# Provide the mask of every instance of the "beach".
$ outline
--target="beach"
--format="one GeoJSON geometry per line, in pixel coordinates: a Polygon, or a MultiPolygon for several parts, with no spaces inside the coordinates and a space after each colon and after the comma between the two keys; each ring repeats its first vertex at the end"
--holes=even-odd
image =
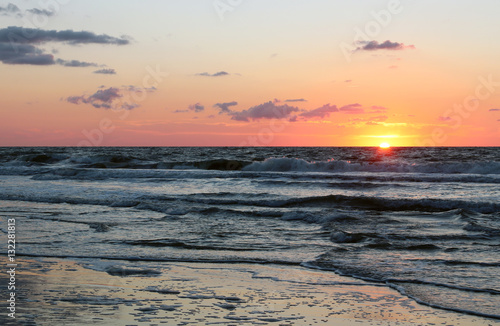
{"type": "MultiPolygon", "coordinates": [[[[59,259],[52,258],[36,259],[21,258],[18,263],[18,298],[15,323],[2,315],[2,325],[83,325],[87,324],[106,325],[475,325],[491,325],[499,323],[489,319],[435,309],[421,305],[386,286],[299,267],[265,265],[186,263],[161,263],[110,261],[103,260],[98,263],[108,272],[91,269],[89,260],[59,259]]],[[[6,278],[2,274],[1,286],[5,288],[6,278]]]]}

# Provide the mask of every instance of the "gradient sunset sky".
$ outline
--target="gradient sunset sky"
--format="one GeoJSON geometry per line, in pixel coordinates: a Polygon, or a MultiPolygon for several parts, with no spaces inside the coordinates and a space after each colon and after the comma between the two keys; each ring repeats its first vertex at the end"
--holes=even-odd
{"type": "Polygon", "coordinates": [[[498,0],[400,0],[362,0],[356,1],[306,0],[178,0],[104,1],[86,0],[0,1],[0,111],[0,146],[377,146],[384,141],[396,146],[500,146],[500,4],[498,0]]]}

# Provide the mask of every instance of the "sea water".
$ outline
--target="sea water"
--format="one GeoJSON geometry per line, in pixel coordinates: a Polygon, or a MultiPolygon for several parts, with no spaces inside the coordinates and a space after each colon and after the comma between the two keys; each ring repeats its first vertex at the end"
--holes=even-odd
{"type": "MultiPolygon", "coordinates": [[[[421,303],[442,308],[500,319],[500,148],[211,148],[0,148],[0,213],[2,218],[15,218],[17,225],[17,254],[38,257],[70,257],[97,260],[101,258],[130,259],[137,261],[187,261],[301,265],[308,268],[347,275],[392,287],[421,303]]],[[[2,238],[6,237],[8,225],[1,225],[2,238]]]]}

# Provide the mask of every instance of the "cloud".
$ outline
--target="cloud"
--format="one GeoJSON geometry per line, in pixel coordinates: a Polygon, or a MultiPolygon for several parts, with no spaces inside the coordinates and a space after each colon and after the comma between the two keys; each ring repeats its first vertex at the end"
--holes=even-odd
{"type": "Polygon", "coordinates": [[[23,14],[20,9],[15,5],[11,3],[10,3],[5,7],[1,7],[0,5],[0,15],[3,16],[14,16],[20,18],[22,18],[27,13],[34,15],[40,15],[49,17],[54,15],[54,12],[43,9],[39,9],[35,8],[26,10],[23,14]]]}
{"type": "Polygon", "coordinates": [[[238,102],[233,101],[233,102],[222,103],[218,103],[214,105],[214,107],[218,107],[220,110],[219,114],[227,113],[231,113],[233,111],[229,108],[232,106],[234,106],[238,105],[238,102]]]}
{"type": "Polygon", "coordinates": [[[364,108],[361,104],[357,103],[353,103],[355,104],[351,104],[343,106],[339,109],[340,112],[346,114],[369,114],[386,113],[388,109],[382,106],[372,106],[368,108],[364,108]]]}
{"type": "Polygon", "coordinates": [[[306,102],[308,101],[302,98],[300,99],[288,99],[283,102],[306,102]]]}
{"type": "Polygon", "coordinates": [[[35,8],[25,11],[35,15],[40,15],[49,17],[54,15],[54,12],[43,9],[42,10],[35,8]]]}
{"type": "Polygon", "coordinates": [[[17,64],[40,65],[51,65],[55,64],[55,61],[53,55],[43,53],[43,51],[31,45],[25,44],[21,44],[14,47],[7,43],[0,43],[0,62],[7,64],[17,64]]]}
{"type": "Polygon", "coordinates": [[[68,61],[66,60],[58,59],[54,62],[57,64],[67,67],[95,67],[99,66],[95,63],[84,62],[76,60],[72,60],[68,61]]]}
{"type": "Polygon", "coordinates": [[[407,46],[402,43],[396,42],[392,42],[388,40],[384,41],[386,42],[381,43],[374,41],[366,42],[368,41],[361,41],[357,43],[360,45],[356,50],[357,51],[366,51],[387,50],[398,50],[411,49],[415,49],[415,45],[411,45],[407,46]]]}
{"type": "Polygon", "coordinates": [[[353,81],[350,79],[343,81],[346,83],[350,83],[353,81]]]}
{"type": "Polygon", "coordinates": [[[78,31],[68,30],[60,31],[24,28],[15,26],[11,26],[6,28],[0,29],[0,42],[3,43],[38,44],[53,42],[61,42],[73,45],[82,44],[98,44],[121,45],[128,45],[130,42],[126,37],[118,38],[103,34],[99,35],[88,31],[78,31]]]}
{"type": "Polygon", "coordinates": [[[232,120],[249,122],[250,120],[271,119],[278,119],[289,118],[292,113],[301,111],[297,107],[293,107],[286,104],[282,105],[278,105],[274,102],[270,101],[269,102],[261,104],[240,112],[230,112],[231,118],[232,120]]]}
{"type": "Polygon", "coordinates": [[[439,116],[438,119],[439,121],[444,122],[451,121],[452,119],[451,117],[439,116]]]}
{"type": "Polygon", "coordinates": [[[137,95],[138,91],[142,93],[155,91],[157,89],[151,88],[140,88],[133,86],[127,86],[120,88],[113,87],[107,88],[102,88],[98,90],[93,94],[89,96],[84,95],[80,96],[71,96],[65,99],[68,102],[76,105],[85,104],[92,105],[94,108],[132,110],[141,106],[136,103],[130,103],[126,101],[131,97],[133,91],[137,95]]]}
{"type": "Polygon", "coordinates": [[[46,43],[53,42],[67,43],[71,45],[96,43],[94,44],[107,44],[122,45],[130,43],[126,38],[116,38],[103,34],[99,35],[86,31],[77,32],[69,30],[63,31],[32,29],[28,29],[12,26],[6,28],[0,29],[0,62],[7,64],[46,65],[51,65],[58,64],[67,67],[97,67],[97,64],[75,60],[54,59],[54,56],[45,52],[36,46],[46,43]]]}
{"type": "Polygon", "coordinates": [[[197,112],[201,112],[204,111],[205,107],[199,103],[195,103],[197,104],[191,105],[189,106],[189,110],[199,113],[197,112]]]}
{"type": "Polygon", "coordinates": [[[365,113],[365,111],[363,107],[358,103],[354,103],[356,104],[351,104],[344,106],[339,109],[339,111],[348,114],[360,114],[365,113]]]}
{"type": "Polygon", "coordinates": [[[99,74],[105,74],[112,75],[116,74],[116,73],[115,69],[99,69],[101,70],[97,70],[92,73],[99,74]]]}
{"type": "Polygon", "coordinates": [[[319,108],[310,111],[304,112],[300,114],[301,117],[310,118],[324,118],[330,116],[330,114],[335,112],[339,112],[339,110],[336,105],[325,104],[325,105],[319,108]]]}
{"type": "Polygon", "coordinates": [[[349,119],[349,121],[354,123],[361,122],[365,122],[366,125],[379,125],[379,122],[385,122],[388,118],[387,116],[383,115],[381,116],[377,116],[366,118],[361,118],[349,119]]]}
{"type": "Polygon", "coordinates": [[[5,7],[1,7],[0,5],[0,15],[3,16],[21,16],[21,12],[19,8],[15,5],[11,3],[10,3],[5,7]]]}
{"type": "Polygon", "coordinates": [[[178,110],[174,111],[174,113],[186,113],[190,111],[188,110],[178,110]]]}
{"type": "Polygon", "coordinates": [[[376,113],[385,113],[388,109],[382,106],[371,106],[369,112],[366,112],[371,114],[376,113]]]}
{"type": "Polygon", "coordinates": [[[500,111],[500,109],[496,108],[493,108],[488,111],[493,112],[500,111]]]}
{"type": "Polygon", "coordinates": [[[206,72],[196,74],[196,76],[213,77],[217,77],[230,75],[229,73],[224,71],[220,71],[213,74],[210,74],[206,72]]]}

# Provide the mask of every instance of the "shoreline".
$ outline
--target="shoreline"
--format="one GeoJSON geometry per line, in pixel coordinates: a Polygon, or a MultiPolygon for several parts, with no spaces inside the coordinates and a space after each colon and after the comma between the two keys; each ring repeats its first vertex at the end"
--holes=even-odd
{"type": "Polygon", "coordinates": [[[8,319],[6,304],[8,273],[1,273],[0,284],[3,290],[0,320],[3,325],[53,325],[64,324],[81,325],[85,324],[118,325],[315,325],[449,325],[488,325],[499,324],[498,320],[443,310],[422,305],[387,286],[338,275],[332,272],[312,270],[296,266],[260,265],[239,263],[219,264],[177,262],[133,262],[67,258],[37,258],[17,257],[16,322],[8,319]]]}

